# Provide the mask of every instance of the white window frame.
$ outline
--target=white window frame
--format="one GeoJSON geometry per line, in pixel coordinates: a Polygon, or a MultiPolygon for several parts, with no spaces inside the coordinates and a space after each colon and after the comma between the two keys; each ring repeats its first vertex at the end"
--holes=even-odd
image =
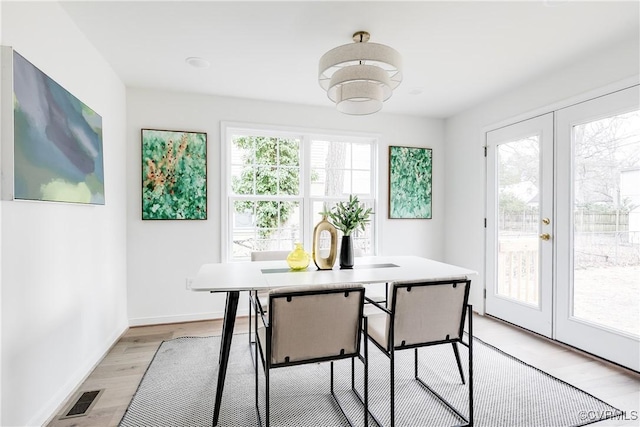
{"type": "MultiPolygon", "coordinates": [[[[221,197],[220,218],[221,254],[222,262],[237,262],[242,260],[232,258],[230,236],[233,225],[230,213],[230,200],[234,197],[231,193],[231,139],[233,135],[262,136],[296,138],[300,139],[300,195],[294,196],[256,196],[261,200],[300,200],[302,207],[302,222],[300,226],[300,240],[305,248],[310,250],[313,230],[315,226],[314,219],[315,212],[311,212],[313,202],[323,198],[311,195],[311,183],[308,175],[310,171],[311,159],[310,145],[312,140],[324,140],[344,142],[371,144],[371,197],[361,198],[361,202],[372,202],[374,213],[377,213],[379,200],[377,179],[378,173],[378,151],[380,136],[376,134],[355,132],[318,130],[310,129],[236,122],[221,122],[221,163],[220,167],[221,197]]],[[[372,242],[372,254],[377,254],[379,215],[374,215],[372,223],[373,231],[371,236],[372,242]]]]}

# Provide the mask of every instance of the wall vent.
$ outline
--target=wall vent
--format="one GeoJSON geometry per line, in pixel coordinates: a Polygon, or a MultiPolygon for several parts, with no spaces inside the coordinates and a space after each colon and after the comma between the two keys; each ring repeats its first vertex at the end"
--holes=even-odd
{"type": "Polygon", "coordinates": [[[84,416],[88,413],[104,390],[105,389],[100,390],[80,392],[76,399],[72,399],[72,402],[70,406],[66,408],[62,416],[58,419],[64,419],[84,416]]]}

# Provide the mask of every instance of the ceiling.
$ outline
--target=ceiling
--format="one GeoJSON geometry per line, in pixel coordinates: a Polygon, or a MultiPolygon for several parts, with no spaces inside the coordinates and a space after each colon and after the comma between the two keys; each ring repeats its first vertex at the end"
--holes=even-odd
{"type": "Polygon", "coordinates": [[[105,58],[128,87],[152,88],[333,107],[317,82],[318,61],[325,52],[339,45],[350,43],[352,34],[360,29],[371,32],[371,41],[388,45],[402,53],[405,79],[384,106],[382,112],[445,118],[590,54],[626,40],[639,38],[640,2],[581,2],[566,0],[540,0],[507,2],[465,1],[385,1],[371,2],[349,1],[230,2],[208,1],[80,1],[60,2],[73,21],[105,58]],[[193,68],[184,59],[192,56],[206,58],[212,65],[208,68],[193,68]]]}

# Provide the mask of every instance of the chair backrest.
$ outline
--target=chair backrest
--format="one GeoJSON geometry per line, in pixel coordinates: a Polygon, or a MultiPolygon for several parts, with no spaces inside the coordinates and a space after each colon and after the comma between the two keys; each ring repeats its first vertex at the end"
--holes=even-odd
{"type": "Polygon", "coordinates": [[[269,317],[271,337],[271,366],[308,363],[314,361],[331,360],[352,357],[358,354],[360,346],[361,326],[364,298],[364,286],[356,284],[332,284],[289,287],[274,289],[269,292],[269,317]]]}
{"type": "MultiPolygon", "coordinates": [[[[458,339],[462,339],[466,309],[468,301],[470,285],[470,280],[463,278],[455,278],[446,280],[434,281],[392,282],[390,306],[393,318],[393,324],[394,348],[458,339]]],[[[387,316],[387,324],[385,342],[389,343],[389,330],[391,326],[391,319],[387,316]]]]}
{"type": "Polygon", "coordinates": [[[251,253],[251,261],[262,261],[281,260],[285,260],[290,252],[291,251],[256,251],[251,253]]]}

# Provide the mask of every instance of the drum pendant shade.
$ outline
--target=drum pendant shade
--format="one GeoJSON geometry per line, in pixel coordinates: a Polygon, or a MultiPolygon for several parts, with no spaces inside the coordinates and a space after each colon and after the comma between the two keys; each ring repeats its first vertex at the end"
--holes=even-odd
{"type": "Polygon", "coordinates": [[[324,54],[319,61],[319,72],[318,77],[320,86],[327,91],[327,95],[336,105],[338,110],[347,114],[360,115],[370,114],[380,110],[383,102],[390,98],[392,91],[402,82],[401,55],[394,49],[385,45],[374,43],[368,43],[369,34],[365,32],[358,32],[353,35],[354,43],[337,47],[324,54]]]}

